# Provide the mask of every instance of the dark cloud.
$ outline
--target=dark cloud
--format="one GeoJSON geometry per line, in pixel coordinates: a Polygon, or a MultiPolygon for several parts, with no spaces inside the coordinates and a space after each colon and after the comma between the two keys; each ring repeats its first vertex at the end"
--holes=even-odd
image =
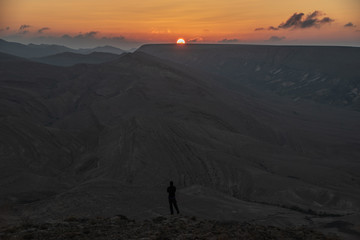
{"type": "Polygon", "coordinates": [[[19,30],[24,30],[31,27],[32,26],[28,25],[24,24],[25,25],[21,25],[19,28],[19,30]]]}
{"type": "Polygon", "coordinates": [[[95,35],[99,32],[95,31],[90,31],[92,32],[88,32],[84,34],[84,37],[89,38],[95,37],[95,35]]]}
{"type": "Polygon", "coordinates": [[[348,23],[343,26],[346,27],[356,27],[356,25],[355,25],[351,22],[348,23]]]}
{"type": "Polygon", "coordinates": [[[60,38],[66,39],[70,39],[82,41],[82,40],[86,40],[86,39],[88,40],[95,39],[95,36],[99,33],[96,31],[92,31],[84,33],[80,33],[77,35],[73,36],[73,37],[67,34],[64,35],[60,38]]]}
{"type": "Polygon", "coordinates": [[[61,38],[66,39],[70,39],[73,37],[69,36],[71,35],[65,34],[61,36],[61,38]]]}
{"type": "Polygon", "coordinates": [[[287,38],[284,36],[280,37],[276,36],[272,36],[267,40],[265,41],[268,42],[278,42],[283,40],[287,38]]]}
{"type": "Polygon", "coordinates": [[[1,30],[0,28],[0,32],[2,32],[8,30],[7,28],[2,28],[1,30]]]}
{"type": "Polygon", "coordinates": [[[301,22],[302,16],[303,18],[304,13],[298,13],[300,14],[294,13],[285,23],[281,23],[279,26],[279,28],[287,29],[288,28],[297,27],[301,22]]]}
{"type": "Polygon", "coordinates": [[[255,28],[254,31],[259,31],[266,30],[264,28],[255,28]]]}
{"type": "Polygon", "coordinates": [[[314,19],[307,19],[309,20],[304,20],[306,21],[302,22],[300,26],[302,27],[300,28],[309,28],[315,25],[316,24],[316,20],[314,19]]]}
{"type": "Polygon", "coordinates": [[[315,11],[307,16],[307,19],[312,19],[317,17],[320,16],[325,15],[319,11],[315,10],[317,11],[315,11]]]}
{"type": "MultiPolygon", "coordinates": [[[[79,40],[79,41],[87,39],[92,40],[98,39],[94,37],[99,33],[96,31],[91,31],[86,33],[81,33],[77,35],[73,36],[66,34],[62,36],[61,37],[61,38],[71,40],[79,40]]],[[[115,37],[123,40],[125,38],[121,37],[115,37]]],[[[104,37],[103,38],[101,38],[105,40],[110,38],[104,37]]]]}
{"type": "Polygon", "coordinates": [[[305,14],[303,13],[295,13],[291,16],[284,22],[278,25],[278,27],[271,26],[267,29],[270,30],[289,29],[303,29],[308,28],[315,27],[319,28],[320,27],[324,24],[330,23],[335,21],[336,20],[329,18],[331,17],[324,17],[322,18],[320,17],[325,15],[325,14],[319,11],[315,11],[305,16],[305,14]]]}
{"type": "Polygon", "coordinates": [[[271,25],[268,29],[268,30],[272,30],[276,31],[280,29],[272,26],[271,25]]]}
{"type": "Polygon", "coordinates": [[[325,15],[319,11],[313,11],[315,12],[309,14],[304,18],[305,14],[303,13],[294,13],[285,23],[281,23],[278,28],[289,29],[300,28],[305,29],[303,28],[319,27],[323,24],[330,23],[334,21],[334,20],[328,17],[325,17],[321,19],[318,17],[325,15]]]}
{"type": "Polygon", "coordinates": [[[225,39],[227,38],[223,39],[217,42],[222,43],[235,43],[239,42],[239,39],[233,38],[235,39],[225,39]]]}
{"type": "Polygon", "coordinates": [[[330,23],[335,21],[335,20],[328,17],[324,17],[321,21],[320,19],[320,23],[330,23]]]}
{"type": "Polygon", "coordinates": [[[5,31],[11,30],[10,29],[10,27],[8,26],[5,28],[0,29],[0,32],[5,31]]]}
{"type": "Polygon", "coordinates": [[[50,30],[50,28],[46,27],[44,27],[40,29],[39,28],[38,33],[42,34],[40,33],[43,33],[45,31],[50,30]]]}
{"type": "Polygon", "coordinates": [[[194,37],[194,38],[186,40],[188,43],[192,43],[201,42],[204,40],[203,37],[194,37]]]}
{"type": "Polygon", "coordinates": [[[25,24],[21,25],[19,28],[19,32],[17,33],[22,34],[23,34],[23,35],[28,33],[30,31],[26,30],[32,26],[25,24]]]}

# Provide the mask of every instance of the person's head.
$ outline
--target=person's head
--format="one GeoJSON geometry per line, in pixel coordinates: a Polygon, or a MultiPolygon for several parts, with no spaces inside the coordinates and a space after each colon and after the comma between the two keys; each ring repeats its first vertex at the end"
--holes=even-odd
{"type": "Polygon", "coordinates": [[[170,181],[170,186],[173,186],[173,181],[170,181]]]}

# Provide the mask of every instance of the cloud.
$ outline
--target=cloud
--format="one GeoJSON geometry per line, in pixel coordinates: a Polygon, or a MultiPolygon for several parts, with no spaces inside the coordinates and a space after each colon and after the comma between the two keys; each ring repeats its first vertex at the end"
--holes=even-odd
{"type": "Polygon", "coordinates": [[[301,23],[301,20],[304,14],[305,13],[298,13],[300,14],[294,13],[285,23],[281,23],[279,26],[279,28],[283,28],[285,29],[289,28],[296,27],[301,23]]]}
{"type": "Polygon", "coordinates": [[[329,17],[325,17],[321,18],[322,16],[327,15],[319,11],[315,11],[307,15],[303,13],[295,13],[291,16],[284,22],[278,25],[278,27],[271,26],[266,30],[273,30],[275,31],[281,29],[302,29],[315,27],[320,28],[322,25],[330,23],[335,21],[335,20],[329,17]]]}
{"type": "Polygon", "coordinates": [[[304,18],[305,14],[303,13],[295,13],[284,23],[279,24],[279,28],[287,29],[302,28],[302,29],[307,28],[316,27],[320,27],[324,24],[333,22],[335,20],[328,17],[325,17],[321,19],[318,17],[325,15],[325,14],[319,11],[313,11],[315,12],[309,14],[304,18]]]}
{"type": "Polygon", "coordinates": [[[31,27],[30,25],[24,24],[23,26],[22,24],[19,28],[19,30],[24,30],[31,27]]]}
{"type": "Polygon", "coordinates": [[[356,25],[355,25],[351,22],[348,23],[343,26],[346,27],[356,27],[356,25]]]}
{"type": "Polygon", "coordinates": [[[0,32],[6,31],[10,30],[10,27],[8,26],[5,28],[0,29],[0,32]]]}
{"type": "Polygon", "coordinates": [[[272,36],[267,40],[264,42],[278,42],[283,40],[287,38],[284,36],[280,37],[276,36],[272,36]]]}
{"type": "Polygon", "coordinates": [[[324,17],[321,21],[320,19],[320,23],[330,23],[334,21],[335,21],[335,20],[328,17],[324,17]]]}
{"type": "Polygon", "coordinates": [[[186,40],[188,41],[186,42],[191,43],[202,42],[204,39],[202,37],[196,37],[194,38],[186,40]]]}
{"type": "Polygon", "coordinates": [[[94,38],[98,32],[96,31],[91,31],[83,34],[81,33],[73,37],[74,38],[81,39],[85,39],[94,38]]]}
{"type": "Polygon", "coordinates": [[[40,32],[40,34],[44,32],[45,31],[50,30],[50,28],[46,27],[42,27],[44,28],[40,28],[38,31],[39,34],[40,32]]]}
{"type": "Polygon", "coordinates": [[[84,37],[90,38],[95,37],[95,35],[99,32],[95,31],[91,31],[91,32],[86,33],[85,32],[84,37]]]}
{"type": "Polygon", "coordinates": [[[280,29],[272,26],[271,25],[268,29],[268,30],[272,30],[276,31],[280,29]]]}
{"type": "Polygon", "coordinates": [[[227,38],[223,39],[217,42],[222,43],[235,43],[239,42],[239,39],[233,38],[235,39],[225,39],[227,38]]]}
{"type": "Polygon", "coordinates": [[[262,28],[255,28],[254,31],[260,31],[265,30],[265,29],[261,27],[262,28]]]}
{"type": "Polygon", "coordinates": [[[25,35],[26,34],[30,31],[26,30],[31,27],[30,25],[24,24],[20,26],[18,31],[20,31],[17,33],[25,35]]]}
{"type": "Polygon", "coordinates": [[[312,13],[310,14],[308,14],[307,18],[310,19],[311,19],[315,18],[319,16],[326,15],[321,12],[316,10],[312,13]]]}

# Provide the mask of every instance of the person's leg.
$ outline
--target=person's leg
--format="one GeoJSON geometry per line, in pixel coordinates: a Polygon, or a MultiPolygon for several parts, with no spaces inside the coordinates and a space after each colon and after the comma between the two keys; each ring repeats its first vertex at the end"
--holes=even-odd
{"type": "Polygon", "coordinates": [[[175,208],[177,212],[178,215],[179,213],[179,209],[178,208],[176,199],[174,199],[173,202],[175,208]]]}
{"type": "Polygon", "coordinates": [[[173,205],[172,200],[173,199],[169,199],[170,211],[171,215],[173,215],[173,208],[172,203],[173,205]]]}

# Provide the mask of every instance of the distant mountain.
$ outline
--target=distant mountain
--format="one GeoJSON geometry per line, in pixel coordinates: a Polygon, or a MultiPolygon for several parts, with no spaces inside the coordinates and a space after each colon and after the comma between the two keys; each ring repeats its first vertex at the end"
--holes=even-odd
{"type": "Polygon", "coordinates": [[[77,53],[87,54],[95,52],[99,52],[110,53],[117,54],[119,55],[125,53],[125,51],[121,49],[115,47],[109,46],[103,46],[101,47],[92,48],[84,49],[79,49],[78,48],[77,53]]]}
{"type": "Polygon", "coordinates": [[[51,45],[43,44],[39,45],[33,44],[26,45],[14,42],[10,42],[0,39],[0,52],[2,52],[21,57],[28,58],[39,57],[65,52],[73,51],[73,49],[62,46],[56,45],[51,45]]]}
{"type": "Polygon", "coordinates": [[[161,44],[157,45],[144,45],[138,50],[164,59],[223,76],[222,81],[223,86],[233,90],[238,90],[245,84],[253,88],[273,91],[280,95],[289,97],[295,101],[306,99],[337,106],[345,106],[360,111],[360,48],[352,47],[287,46],[242,45],[198,44],[179,46],[171,44],[161,44]]]}
{"type": "Polygon", "coordinates": [[[59,45],[55,45],[41,44],[40,45],[34,44],[29,44],[27,45],[14,42],[10,42],[0,39],[0,52],[1,52],[21,57],[26,58],[38,58],[66,52],[80,53],[85,54],[89,54],[93,52],[104,52],[116,54],[121,54],[125,52],[125,51],[118,48],[113,47],[109,46],[100,47],[85,49],[74,49],[59,45]]]}
{"type": "Polygon", "coordinates": [[[92,64],[97,64],[112,61],[121,57],[120,55],[116,54],[101,52],[93,52],[89,54],[83,54],[68,52],[64,52],[66,53],[61,53],[49,56],[38,58],[32,58],[31,60],[38,62],[54,65],[61,66],[70,66],[81,63],[92,64]]]}
{"type": "Polygon", "coordinates": [[[27,59],[23,58],[12,55],[5,53],[0,52],[0,62],[15,62],[30,61],[27,59]]]}

